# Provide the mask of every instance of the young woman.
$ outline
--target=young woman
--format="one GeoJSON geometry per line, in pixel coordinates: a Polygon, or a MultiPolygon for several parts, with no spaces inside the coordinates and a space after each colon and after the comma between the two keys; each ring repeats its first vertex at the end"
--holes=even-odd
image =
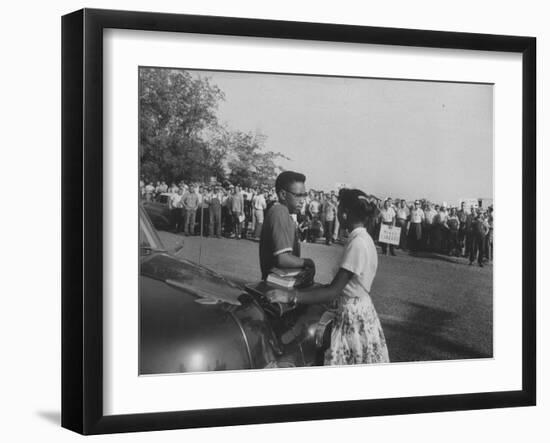
{"type": "Polygon", "coordinates": [[[339,269],[333,280],[328,286],[307,290],[271,290],[266,294],[272,302],[304,304],[326,303],[337,299],[338,310],[331,336],[331,346],[325,356],[325,365],[340,365],[390,362],[384,334],[370,296],[371,285],[376,273],[378,260],[375,244],[365,228],[366,221],[376,210],[375,205],[368,201],[366,194],[358,190],[342,189],[339,194],[338,219],[343,228],[348,229],[349,235],[339,269]]]}

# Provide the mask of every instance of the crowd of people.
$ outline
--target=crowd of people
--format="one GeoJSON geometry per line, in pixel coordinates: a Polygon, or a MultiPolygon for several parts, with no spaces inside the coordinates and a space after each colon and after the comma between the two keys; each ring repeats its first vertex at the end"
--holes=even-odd
{"type": "MultiPolygon", "coordinates": [[[[435,204],[425,200],[416,200],[410,205],[404,200],[388,198],[381,203],[379,219],[371,227],[371,235],[376,238],[381,224],[402,228],[399,243],[395,248],[409,250],[414,254],[420,251],[425,251],[456,256],[468,257],[470,266],[475,260],[482,268],[485,261],[493,261],[493,241],[494,209],[492,205],[485,208],[471,205],[467,207],[465,202],[460,203],[460,207],[449,206],[445,203],[435,204]]],[[[395,255],[394,246],[382,244],[382,249],[385,254],[388,248],[391,255],[395,255]]]]}
{"type": "Polygon", "coordinates": [[[492,260],[494,214],[492,205],[486,209],[475,206],[448,207],[446,203],[434,204],[424,199],[409,203],[405,200],[388,198],[381,200],[358,189],[342,189],[328,192],[311,190],[306,191],[304,174],[285,170],[278,176],[274,186],[242,187],[230,184],[180,183],[169,186],[163,181],[154,183],[140,183],[141,197],[147,201],[165,199],[169,208],[173,230],[187,235],[224,236],[237,239],[254,238],[259,240],[259,255],[262,280],[267,281],[276,268],[279,272],[297,272],[309,284],[292,287],[270,287],[265,296],[272,302],[294,305],[331,303],[337,306],[331,335],[330,348],[326,350],[324,364],[331,365],[390,362],[384,334],[370,295],[371,285],[378,269],[377,242],[383,253],[394,255],[397,248],[416,254],[425,251],[468,257],[470,265],[476,260],[481,267],[486,259],[492,260]],[[301,242],[322,239],[328,245],[346,239],[339,269],[329,285],[313,285],[316,266],[313,259],[301,256],[301,242]],[[384,231],[398,229],[391,238],[379,234],[385,224],[384,231]]]}
{"type": "Polygon", "coordinates": [[[243,187],[229,184],[224,187],[220,184],[188,183],[182,182],[167,186],[165,181],[160,181],[157,185],[140,183],[141,197],[147,201],[158,200],[160,196],[168,194],[168,205],[171,215],[172,230],[177,233],[181,232],[186,235],[221,236],[238,239],[250,238],[259,239],[265,211],[271,202],[277,201],[274,188],[265,187],[243,187]]]}
{"type": "MultiPolygon", "coordinates": [[[[383,254],[395,255],[395,248],[416,254],[422,251],[466,257],[472,265],[476,260],[479,266],[493,259],[493,233],[494,213],[492,205],[486,208],[467,206],[464,202],[458,207],[450,207],[445,203],[435,204],[424,199],[409,203],[405,200],[388,197],[384,201],[368,194],[367,199],[376,206],[377,212],[366,221],[366,230],[380,247],[383,254]],[[378,241],[381,225],[400,228],[399,245],[394,245],[378,241]]],[[[157,200],[162,195],[168,195],[168,204],[173,231],[191,235],[197,235],[243,239],[259,239],[266,211],[278,198],[275,188],[267,186],[245,187],[230,184],[174,183],[169,186],[163,181],[145,183],[140,181],[140,196],[147,201],[157,200]]],[[[336,190],[324,191],[309,190],[297,214],[292,214],[298,228],[299,241],[314,242],[321,240],[328,245],[344,240],[348,233],[340,226],[337,215],[338,197],[336,190]]]]}

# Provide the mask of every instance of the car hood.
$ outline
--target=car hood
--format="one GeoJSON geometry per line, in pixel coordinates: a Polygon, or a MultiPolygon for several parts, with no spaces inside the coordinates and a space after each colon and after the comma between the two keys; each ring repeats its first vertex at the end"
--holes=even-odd
{"type": "Polygon", "coordinates": [[[150,278],[162,281],[169,285],[184,291],[193,295],[200,299],[198,303],[211,304],[223,302],[235,305],[241,305],[238,299],[243,293],[244,289],[221,275],[205,267],[181,258],[175,257],[166,253],[155,253],[141,262],[141,274],[150,278]]]}
{"type": "MultiPolygon", "coordinates": [[[[140,303],[139,316],[140,320],[139,367],[139,374],[162,374],[188,372],[199,372],[226,369],[232,370],[250,368],[256,362],[262,365],[266,359],[259,351],[252,353],[248,351],[247,341],[242,328],[247,332],[246,326],[238,321],[233,312],[243,307],[219,303],[212,305],[200,305],[201,299],[188,292],[167,284],[162,281],[140,275],[140,303]]],[[[255,335],[249,334],[249,344],[257,340],[255,335]]]]}

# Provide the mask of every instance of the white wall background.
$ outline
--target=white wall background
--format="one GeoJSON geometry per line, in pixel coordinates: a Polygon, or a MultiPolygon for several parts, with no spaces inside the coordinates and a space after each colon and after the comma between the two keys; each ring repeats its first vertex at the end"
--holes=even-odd
{"type": "MultiPolygon", "coordinates": [[[[56,0],[52,2],[11,2],[3,5],[1,33],[0,106],[1,136],[0,187],[2,191],[0,275],[1,312],[0,317],[0,418],[0,439],[7,442],[28,441],[76,441],[84,438],[59,427],[60,405],[60,76],[60,16],[82,7],[88,7],[250,17],[396,27],[536,36],[538,40],[538,130],[539,221],[547,220],[550,215],[542,197],[549,195],[548,182],[542,177],[544,168],[550,172],[548,157],[542,154],[544,123],[550,120],[546,105],[550,105],[550,97],[541,80],[549,75],[550,33],[544,2],[525,0],[521,2],[470,1],[453,2],[395,0],[391,2],[314,1],[282,0],[268,2],[211,0],[170,2],[164,1],[123,0],[76,2],[56,0]]],[[[500,441],[549,441],[550,396],[548,339],[550,327],[544,315],[550,304],[543,296],[550,282],[540,276],[549,263],[540,251],[550,246],[548,233],[539,229],[538,304],[539,398],[537,407],[313,422],[119,435],[95,437],[93,441],[229,441],[275,442],[304,440],[327,441],[422,441],[429,442],[500,441]]]]}

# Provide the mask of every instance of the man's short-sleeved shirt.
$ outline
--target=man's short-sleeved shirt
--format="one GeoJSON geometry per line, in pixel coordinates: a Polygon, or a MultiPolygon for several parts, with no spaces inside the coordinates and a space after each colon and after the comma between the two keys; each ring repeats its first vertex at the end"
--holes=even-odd
{"type": "Polygon", "coordinates": [[[170,198],[171,207],[174,208],[180,208],[183,206],[182,199],[183,201],[183,196],[177,193],[171,195],[170,198]]]}
{"type": "Polygon", "coordinates": [[[231,202],[231,208],[232,212],[241,213],[243,212],[244,206],[244,201],[243,194],[240,192],[233,194],[231,202]]]}
{"type": "Polygon", "coordinates": [[[263,279],[267,278],[270,269],[276,265],[276,256],[288,252],[298,257],[300,256],[300,245],[297,233],[297,226],[290,214],[287,207],[279,203],[274,203],[267,211],[261,232],[259,252],[260,258],[260,265],[263,279]]]}
{"type": "Polygon", "coordinates": [[[380,210],[380,214],[383,222],[388,223],[392,222],[396,214],[395,210],[390,207],[386,209],[384,208],[380,210]]]}
{"type": "Polygon", "coordinates": [[[335,219],[337,211],[336,205],[331,201],[328,201],[324,203],[323,208],[323,213],[326,221],[332,221],[335,219]]]}
{"type": "Polygon", "coordinates": [[[188,192],[184,195],[183,200],[183,204],[187,210],[192,210],[197,209],[199,203],[197,194],[195,193],[188,192]]]}
{"type": "Polygon", "coordinates": [[[425,216],[425,215],[423,210],[419,208],[417,210],[416,208],[411,211],[411,222],[414,223],[420,223],[424,220],[425,216]]]}
{"type": "Polygon", "coordinates": [[[435,215],[437,215],[437,211],[434,211],[436,210],[430,208],[425,211],[425,217],[426,223],[430,225],[434,223],[433,222],[435,215]]]}
{"type": "Polygon", "coordinates": [[[318,214],[320,209],[321,203],[317,200],[312,200],[309,205],[309,211],[313,214],[318,214]]]}
{"type": "Polygon", "coordinates": [[[267,205],[265,198],[263,194],[259,194],[254,197],[253,201],[253,205],[255,210],[265,210],[267,205]]]}
{"type": "Polygon", "coordinates": [[[407,208],[398,208],[396,211],[396,215],[398,219],[406,220],[409,214],[409,212],[407,208]]]}
{"type": "Polygon", "coordinates": [[[441,224],[445,224],[447,222],[448,216],[446,211],[439,211],[437,215],[436,221],[441,224]]]}

